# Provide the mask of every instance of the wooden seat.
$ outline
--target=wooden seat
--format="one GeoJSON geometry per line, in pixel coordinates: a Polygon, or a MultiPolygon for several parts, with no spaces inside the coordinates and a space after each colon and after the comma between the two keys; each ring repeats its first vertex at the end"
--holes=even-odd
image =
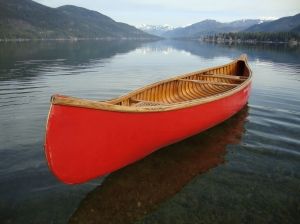
{"type": "Polygon", "coordinates": [[[132,98],[130,99],[133,103],[134,101],[134,106],[138,107],[149,106],[153,106],[164,105],[168,105],[168,104],[160,102],[156,102],[152,101],[142,100],[132,98]]]}

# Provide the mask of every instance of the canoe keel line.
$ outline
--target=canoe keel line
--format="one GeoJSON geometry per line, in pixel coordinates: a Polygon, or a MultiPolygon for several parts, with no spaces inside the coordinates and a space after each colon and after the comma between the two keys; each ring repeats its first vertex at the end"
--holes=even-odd
{"type": "Polygon", "coordinates": [[[50,169],[61,181],[71,184],[77,184],[109,173],[136,161],[164,146],[171,144],[210,128],[229,118],[242,109],[247,102],[250,94],[252,75],[247,63],[247,57],[243,55],[229,64],[183,75],[152,84],[121,97],[105,102],[88,100],[56,95],[52,96],[50,109],[46,126],[45,149],[46,156],[50,169]]]}

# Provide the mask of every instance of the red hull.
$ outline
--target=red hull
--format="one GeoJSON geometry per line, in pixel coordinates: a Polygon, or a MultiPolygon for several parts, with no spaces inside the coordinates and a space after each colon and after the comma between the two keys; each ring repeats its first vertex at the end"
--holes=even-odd
{"type": "Polygon", "coordinates": [[[120,112],[60,105],[53,104],[50,110],[47,127],[45,147],[46,154],[50,168],[57,177],[63,182],[72,184],[79,183],[101,176],[116,170],[142,158],[162,147],[176,142],[210,128],[227,119],[236,113],[247,103],[249,97],[251,82],[238,92],[220,99],[211,102],[176,110],[142,113],[120,112]]]}

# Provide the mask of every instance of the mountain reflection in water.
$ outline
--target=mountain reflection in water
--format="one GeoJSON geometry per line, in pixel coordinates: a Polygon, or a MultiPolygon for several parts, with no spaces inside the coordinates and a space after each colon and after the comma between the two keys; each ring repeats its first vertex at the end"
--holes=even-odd
{"type": "MultiPolygon", "coordinates": [[[[117,214],[109,213],[116,219],[131,220],[124,217],[129,211],[133,219],[143,216],[138,222],[145,224],[150,223],[223,223],[298,223],[300,219],[300,135],[300,65],[299,61],[300,47],[292,47],[284,45],[227,45],[202,43],[198,41],[171,41],[143,42],[123,41],[53,41],[9,43],[0,43],[0,223],[48,223],[63,224],[67,222],[87,193],[105,181],[98,191],[109,192],[107,197],[102,192],[97,203],[107,206],[101,213],[104,220],[108,220],[109,210],[118,205],[117,214]],[[60,183],[49,170],[46,163],[43,148],[45,123],[49,107],[49,97],[54,93],[95,100],[105,100],[114,98],[151,83],[181,74],[227,63],[243,53],[247,53],[253,74],[252,92],[248,104],[248,114],[243,138],[234,145],[227,145],[225,154],[225,139],[220,143],[219,137],[210,137],[218,128],[157,152],[146,159],[111,175],[106,178],[98,178],[87,183],[73,186],[60,183]],[[135,196],[132,203],[117,204],[118,198],[125,195],[129,192],[147,192],[152,204],[146,206],[145,199],[135,196]],[[109,190],[108,182],[115,177],[131,170],[141,174],[139,178],[131,173],[126,180],[119,180],[119,189],[109,190]],[[205,162],[212,165],[221,164],[202,175],[197,175],[201,170],[196,169],[194,179],[187,167],[202,166],[205,162]],[[187,182],[181,181],[181,187],[176,184],[184,177],[187,182]],[[222,154],[227,162],[222,164],[222,154]],[[208,152],[212,152],[213,156],[208,158],[208,152]],[[142,212],[150,212],[145,217],[142,212]],[[148,167],[140,164],[153,164],[148,167]],[[134,183],[129,185],[127,179],[134,183]],[[138,191],[138,183],[142,190],[138,191]],[[214,152],[220,149],[220,153],[214,152]]],[[[227,138],[232,135],[232,131],[218,130],[227,138]]],[[[74,217],[79,217],[79,210],[74,217]]]]}

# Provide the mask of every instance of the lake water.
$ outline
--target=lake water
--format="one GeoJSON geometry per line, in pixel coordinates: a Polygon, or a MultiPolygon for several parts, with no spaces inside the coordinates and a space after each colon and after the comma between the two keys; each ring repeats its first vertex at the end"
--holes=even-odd
{"type": "Polygon", "coordinates": [[[79,224],[81,219],[89,223],[93,219],[100,223],[128,223],[132,222],[145,223],[296,223],[300,218],[300,49],[281,45],[275,46],[226,46],[184,41],[133,42],[125,41],[81,41],[77,42],[48,42],[0,43],[0,223],[66,223],[71,217],[71,222],[79,224]],[[80,185],[72,186],[61,184],[48,170],[43,151],[44,131],[50,96],[55,93],[100,100],[104,100],[115,97],[147,84],[179,74],[193,71],[228,62],[243,53],[247,53],[254,76],[252,93],[247,107],[231,119],[208,131],[159,151],[141,161],[112,174],[80,185]]]}

